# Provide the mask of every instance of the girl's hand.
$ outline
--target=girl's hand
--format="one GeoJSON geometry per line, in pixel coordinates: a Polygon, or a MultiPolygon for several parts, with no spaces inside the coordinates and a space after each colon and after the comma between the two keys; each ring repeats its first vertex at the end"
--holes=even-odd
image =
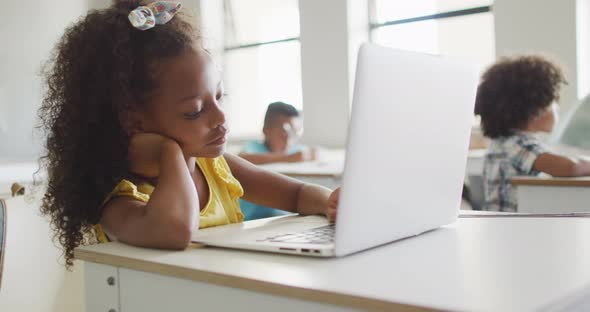
{"type": "Polygon", "coordinates": [[[336,218],[339,199],[340,188],[336,188],[330,195],[328,199],[328,204],[326,214],[327,217],[330,222],[335,222],[336,218]]]}
{"type": "Polygon", "coordinates": [[[128,153],[128,159],[130,171],[141,176],[150,178],[159,176],[160,161],[162,152],[163,149],[172,145],[178,146],[178,143],[166,137],[152,133],[139,133],[131,136],[128,153]]]}
{"type": "Polygon", "coordinates": [[[317,154],[317,149],[313,147],[311,148],[302,150],[292,154],[286,156],[286,161],[289,162],[298,162],[313,161],[318,159],[317,154]]]}

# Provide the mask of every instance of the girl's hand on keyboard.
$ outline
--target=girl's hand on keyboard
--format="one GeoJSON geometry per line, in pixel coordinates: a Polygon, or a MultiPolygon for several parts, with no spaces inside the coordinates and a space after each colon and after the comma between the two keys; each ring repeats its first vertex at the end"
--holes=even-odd
{"type": "Polygon", "coordinates": [[[331,194],[328,199],[328,205],[327,209],[326,214],[327,217],[330,222],[335,222],[336,218],[339,199],[340,188],[336,188],[331,194]]]}

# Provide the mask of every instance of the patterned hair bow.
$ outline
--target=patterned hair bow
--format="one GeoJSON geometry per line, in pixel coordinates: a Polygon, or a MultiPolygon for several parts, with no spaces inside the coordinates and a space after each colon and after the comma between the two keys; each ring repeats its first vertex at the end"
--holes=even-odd
{"type": "Polygon", "coordinates": [[[180,2],[155,1],[145,6],[140,6],[132,11],[128,16],[129,20],[134,27],[140,30],[146,30],[152,28],[157,24],[164,24],[170,21],[182,6],[180,2]]]}

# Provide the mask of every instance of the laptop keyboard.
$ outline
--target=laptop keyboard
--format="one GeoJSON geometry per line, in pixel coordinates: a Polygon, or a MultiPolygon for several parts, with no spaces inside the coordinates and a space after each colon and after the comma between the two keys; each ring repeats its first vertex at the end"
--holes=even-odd
{"type": "Polygon", "coordinates": [[[267,238],[261,241],[284,243],[314,244],[329,244],[334,242],[335,224],[330,224],[328,225],[311,229],[295,233],[291,233],[278,235],[267,238]]]}

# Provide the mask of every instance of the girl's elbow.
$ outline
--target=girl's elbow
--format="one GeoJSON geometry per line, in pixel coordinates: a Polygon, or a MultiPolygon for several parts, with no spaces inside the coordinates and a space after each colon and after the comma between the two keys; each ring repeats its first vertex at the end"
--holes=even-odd
{"type": "Polygon", "coordinates": [[[192,232],[182,232],[178,231],[180,232],[175,233],[174,237],[170,241],[169,249],[181,250],[186,249],[189,245],[191,241],[192,232]]]}
{"type": "Polygon", "coordinates": [[[184,249],[188,247],[191,241],[193,232],[195,230],[194,227],[186,222],[177,222],[171,229],[171,239],[169,240],[171,249],[180,249],[178,250],[184,249]]]}
{"type": "Polygon", "coordinates": [[[191,241],[191,240],[190,236],[186,237],[179,237],[174,240],[170,246],[170,249],[178,250],[182,250],[186,249],[189,245],[191,241]]]}

